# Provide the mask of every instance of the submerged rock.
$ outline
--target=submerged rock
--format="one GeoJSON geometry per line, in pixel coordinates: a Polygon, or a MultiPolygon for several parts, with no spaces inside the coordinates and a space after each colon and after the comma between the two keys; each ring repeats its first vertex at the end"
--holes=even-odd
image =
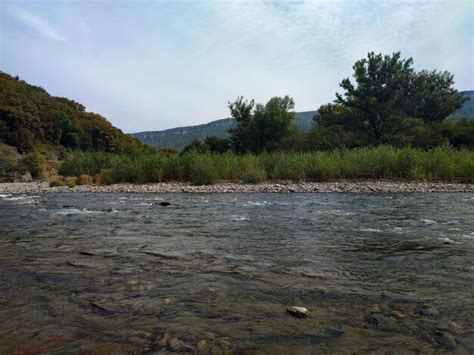
{"type": "Polygon", "coordinates": [[[201,351],[205,350],[208,346],[208,342],[206,340],[202,339],[203,340],[199,340],[196,345],[196,350],[201,351]]]}
{"type": "Polygon", "coordinates": [[[455,337],[451,334],[445,331],[437,330],[435,333],[436,340],[437,342],[440,346],[449,350],[453,350],[457,345],[455,337]]]}
{"type": "Polygon", "coordinates": [[[297,317],[298,318],[304,318],[309,315],[309,310],[306,308],[297,306],[293,306],[288,308],[287,307],[287,312],[293,316],[297,317]]]}
{"type": "Polygon", "coordinates": [[[172,338],[169,343],[169,347],[174,351],[179,351],[184,349],[185,347],[185,343],[177,338],[172,338]]]}
{"type": "Polygon", "coordinates": [[[422,306],[419,311],[419,314],[425,316],[435,316],[439,314],[438,310],[432,305],[426,304],[422,306]]]}
{"type": "Polygon", "coordinates": [[[170,341],[174,338],[168,333],[165,333],[161,335],[161,337],[157,340],[155,341],[153,345],[159,348],[166,348],[170,345],[170,341]]]}

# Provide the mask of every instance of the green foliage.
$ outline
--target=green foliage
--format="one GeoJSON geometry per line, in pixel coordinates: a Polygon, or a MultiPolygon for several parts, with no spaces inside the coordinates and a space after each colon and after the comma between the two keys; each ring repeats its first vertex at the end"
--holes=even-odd
{"type": "Polygon", "coordinates": [[[128,182],[133,183],[177,181],[187,181],[197,185],[212,184],[220,180],[241,181],[247,183],[258,183],[269,180],[316,181],[328,181],[344,179],[357,179],[434,180],[472,182],[474,178],[474,151],[462,149],[459,150],[444,146],[428,150],[409,148],[397,148],[383,145],[375,148],[338,149],[311,153],[290,153],[276,152],[257,155],[248,154],[238,155],[230,153],[220,154],[191,152],[187,154],[166,156],[156,153],[123,154],[119,155],[109,154],[105,160],[103,153],[89,153],[77,155],[62,165],[59,171],[63,174],[78,176],[92,172],[99,174],[98,183],[105,184],[128,182]]]}
{"type": "Polygon", "coordinates": [[[111,125],[106,119],[97,114],[85,112],[84,106],[68,99],[50,96],[44,89],[30,85],[5,73],[0,72],[0,140],[15,147],[22,153],[28,152],[41,145],[60,145],[70,149],[78,149],[95,151],[118,152],[130,152],[137,151],[141,146],[140,142],[136,139],[126,135],[120,130],[111,125]]]}
{"type": "Polygon", "coordinates": [[[46,160],[44,156],[36,150],[35,150],[25,155],[22,159],[21,163],[25,168],[26,170],[30,172],[33,178],[36,179],[41,177],[46,163],[46,160]]]}
{"type": "Polygon", "coordinates": [[[9,175],[18,171],[19,170],[19,165],[17,160],[12,157],[0,157],[0,179],[2,179],[9,175]]]}
{"type": "Polygon", "coordinates": [[[210,155],[204,154],[206,155],[194,153],[190,155],[185,157],[185,163],[187,176],[190,182],[195,185],[210,185],[216,182],[218,176],[215,167],[214,161],[210,155]]]}
{"type": "Polygon", "coordinates": [[[236,127],[230,130],[230,138],[234,151],[240,154],[248,152],[257,153],[274,151],[280,148],[282,140],[289,135],[294,117],[294,112],[290,112],[294,107],[294,100],[288,96],[282,97],[272,97],[265,105],[259,104],[255,105],[253,99],[249,102],[240,97],[234,103],[229,103],[229,107],[232,116],[236,122],[236,127]]]}
{"type": "Polygon", "coordinates": [[[54,180],[50,182],[49,186],[52,187],[61,187],[66,185],[64,181],[65,180],[60,179],[56,179],[58,180],[54,180]]]}
{"type": "MultiPolygon", "coordinates": [[[[458,93],[453,87],[453,76],[447,72],[428,71],[414,72],[412,58],[402,59],[399,52],[384,56],[370,52],[367,57],[356,62],[353,67],[355,84],[348,78],[343,80],[340,85],[344,90],[344,95],[336,94],[336,105],[327,105],[320,108],[319,113],[323,118],[322,130],[329,131],[330,135],[341,135],[344,141],[351,141],[355,147],[361,145],[357,140],[361,140],[363,145],[390,144],[400,145],[411,144],[400,139],[413,127],[412,134],[417,129],[413,124],[419,128],[419,124],[413,121],[407,121],[411,118],[420,119],[422,123],[431,126],[442,121],[451,113],[460,107],[467,98],[458,93]],[[345,131],[351,132],[356,137],[345,137],[345,131]]],[[[335,139],[330,137],[330,141],[335,139]]]]}

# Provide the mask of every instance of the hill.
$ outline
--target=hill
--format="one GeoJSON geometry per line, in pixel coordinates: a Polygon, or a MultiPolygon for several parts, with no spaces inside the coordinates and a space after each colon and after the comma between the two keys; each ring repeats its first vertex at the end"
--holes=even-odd
{"type": "Polygon", "coordinates": [[[459,109],[448,117],[448,119],[458,120],[459,119],[463,119],[474,120],[474,91],[470,90],[472,91],[466,91],[460,92],[469,98],[459,109]]]}
{"type": "MultiPolygon", "coordinates": [[[[138,138],[142,143],[158,147],[179,150],[183,149],[187,144],[191,143],[194,139],[198,139],[202,140],[209,136],[214,135],[224,139],[228,134],[228,130],[234,127],[236,122],[231,118],[226,118],[199,125],[175,128],[159,131],[148,131],[131,134],[132,136],[138,138]]],[[[467,119],[474,120],[474,91],[464,91],[462,93],[470,99],[464,103],[461,108],[449,116],[448,119],[453,120],[467,119]]],[[[303,131],[307,131],[313,126],[313,118],[316,114],[316,110],[296,113],[295,118],[295,124],[303,131]]]]}
{"type": "MultiPolygon", "coordinates": [[[[209,136],[215,135],[221,138],[227,137],[229,129],[235,127],[235,121],[231,118],[226,118],[199,125],[174,128],[161,131],[150,131],[135,133],[131,136],[138,138],[142,143],[158,147],[179,150],[183,149],[187,144],[191,143],[194,139],[198,139],[202,140],[209,136]]],[[[316,111],[309,111],[305,112],[300,112],[295,114],[295,123],[302,131],[307,131],[311,128],[316,111]]]]}
{"type": "Polygon", "coordinates": [[[119,129],[115,127],[103,117],[95,113],[86,112],[84,106],[66,98],[50,96],[43,88],[31,85],[24,81],[0,71],[0,142],[15,147],[22,153],[30,151],[36,147],[46,147],[72,149],[78,149],[90,151],[119,152],[133,151],[142,145],[138,140],[125,134],[119,129]]]}

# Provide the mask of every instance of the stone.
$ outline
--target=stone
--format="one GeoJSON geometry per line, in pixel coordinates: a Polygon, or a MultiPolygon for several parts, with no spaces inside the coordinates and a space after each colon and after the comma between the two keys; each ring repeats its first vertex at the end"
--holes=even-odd
{"type": "Polygon", "coordinates": [[[206,340],[202,339],[203,340],[199,340],[196,345],[196,349],[199,351],[201,351],[205,350],[208,346],[208,344],[206,340]]]}
{"type": "Polygon", "coordinates": [[[451,350],[455,349],[457,345],[455,337],[451,334],[447,332],[438,330],[436,331],[435,332],[436,340],[440,346],[449,350],[451,350]]]}
{"type": "Polygon", "coordinates": [[[304,318],[308,316],[309,312],[309,310],[303,307],[296,306],[292,306],[292,307],[287,308],[287,312],[293,316],[299,318],[304,318]]]}
{"type": "Polygon", "coordinates": [[[169,333],[165,333],[161,335],[161,337],[156,341],[155,341],[154,345],[159,348],[167,348],[170,344],[170,343],[173,338],[169,333]]]}
{"type": "Polygon", "coordinates": [[[419,311],[419,314],[425,316],[435,316],[439,314],[438,310],[432,305],[426,304],[422,306],[419,311]]]}
{"type": "Polygon", "coordinates": [[[374,304],[373,306],[372,304],[372,308],[371,306],[369,310],[371,313],[381,313],[382,311],[379,305],[378,304],[374,304]]]}
{"type": "Polygon", "coordinates": [[[179,351],[186,347],[185,346],[184,342],[183,342],[177,338],[172,338],[169,343],[169,347],[174,351],[179,351]]]}
{"type": "Polygon", "coordinates": [[[172,205],[171,204],[171,203],[167,201],[163,201],[159,203],[160,206],[164,206],[164,207],[172,205]]]}

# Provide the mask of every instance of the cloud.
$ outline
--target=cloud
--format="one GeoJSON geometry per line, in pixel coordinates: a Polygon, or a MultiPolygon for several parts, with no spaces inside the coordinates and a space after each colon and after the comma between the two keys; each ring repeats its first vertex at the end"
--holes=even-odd
{"type": "Polygon", "coordinates": [[[228,116],[227,102],[241,95],[263,103],[273,96],[291,95],[298,111],[317,109],[319,105],[332,101],[342,79],[351,76],[353,63],[371,51],[387,54],[400,50],[403,57],[414,57],[416,69],[447,70],[455,75],[456,87],[460,90],[472,89],[474,84],[472,0],[403,0],[393,1],[375,0],[253,1],[242,2],[229,1],[122,2],[55,2],[25,1],[19,12],[7,11],[3,28],[3,69],[50,90],[57,95],[70,97],[84,104],[88,109],[102,114],[127,132],[161,129],[201,123],[228,116]],[[26,25],[42,35],[31,36],[24,29],[26,25]],[[68,40],[72,45],[58,46],[59,42],[68,40]],[[67,38],[61,30],[67,28],[67,38]]]}
{"type": "Polygon", "coordinates": [[[38,33],[47,38],[55,41],[64,42],[68,41],[68,38],[63,35],[57,30],[48,22],[44,19],[38,16],[26,11],[18,8],[13,10],[15,17],[21,22],[38,33]]]}

